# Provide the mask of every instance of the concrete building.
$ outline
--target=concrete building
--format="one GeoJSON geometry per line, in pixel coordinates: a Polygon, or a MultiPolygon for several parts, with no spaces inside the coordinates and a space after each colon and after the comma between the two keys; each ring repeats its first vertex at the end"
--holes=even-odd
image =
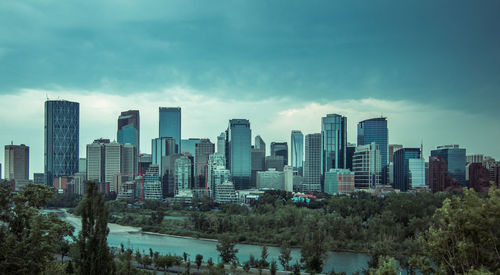
{"type": "Polygon", "coordinates": [[[12,145],[5,145],[4,166],[5,172],[4,172],[6,180],[25,181],[29,181],[29,147],[23,144],[19,145],[12,145]]]}
{"type": "Polygon", "coordinates": [[[217,185],[216,184],[215,195],[215,201],[219,203],[225,204],[230,203],[237,203],[238,199],[233,183],[229,181],[226,181],[222,183],[217,185]]]}
{"type": "Polygon", "coordinates": [[[355,173],[355,189],[374,189],[381,184],[380,176],[382,171],[381,159],[379,147],[375,142],[365,145],[357,146],[355,152],[353,156],[353,170],[355,173]]]}
{"type": "Polygon", "coordinates": [[[117,198],[119,200],[134,201],[135,199],[136,189],[135,191],[136,185],[134,182],[135,181],[127,181],[122,184],[118,193],[117,198]]]}
{"type": "Polygon", "coordinates": [[[191,188],[192,174],[192,160],[185,154],[182,155],[175,160],[174,177],[174,194],[179,194],[179,192],[183,190],[187,190],[191,188]]]}
{"type": "Polygon", "coordinates": [[[283,156],[268,156],[266,157],[265,158],[265,170],[274,169],[278,171],[283,171],[284,167],[284,163],[283,156]]]}
{"type": "Polygon", "coordinates": [[[87,163],[86,158],[79,158],[79,166],[78,173],[86,173],[87,167],[87,163]]]}
{"type": "Polygon", "coordinates": [[[305,136],[305,151],[304,166],[304,170],[303,185],[304,183],[303,191],[311,193],[312,192],[321,192],[321,184],[322,150],[322,144],[321,140],[322,138],[322,134],[309,134],[305,136]]]}
{"type": "Polygon", "coordinates": [[[87,180],[101,183],[105,182],[105,155],[104,144],[109,143],[109,140],[99,139],[101,140],[94,140],[93,144],[88,144],[86,147],[87,176],[87,180]]]}
{"type": "Polygon", "coordinates": [[[71,183],[73,186],[73,193],[76,194],[81,195],[85,195],[86,191],[86,184],[85,186],[86,180],[86,173],[76,173],[73,177],[71,183]]]}
{"type": "Polygon", "coordinates": [[[272,168],[266,171],[261,171],[257,172],[257,188],[260,190],[267,190],[265,189],[274,190],[285,190],[284,181],[284,172],[282,171],[276,171],[276,170],[272,168]]]}
{"type": "Polygon", "coordinates": [[[355,183],[355,172],[353,172],[348,169],[330,169],[325,175],[325,188],[324,192],[332,195],[341,194],[349,194],[354,191],[355,183]]]}
{"type": "Polygon", "coordinates": [[[79,150],[79,103],[61,100],[46,100],[45,105],[44,138],[44,168],[45,184],[51,187],[56,177],[73,175],[78,172],[79,150]]]}
{"type": "Polygon", "coordinates": [[[251,181],[251,188],[256,187],[256,183],[257,173],[259,171],[264,171],[265,169],[265,150],[260,148],[258,149],[254,146],[251,150],[251,159],[252,165],[251,170],[252,168],[251,181]]]}
{"type": "Polygon", "coordinates": [[[466,185],[470,188],[472,188],[477,192],[488,192],[490,185],[490,175],[489,170],[485,168],[482,164],[483,163],[477,163],[473,162],[468,165],[468,172],[469,176],[468,185],[466,185]]]}
{"type": "Polygon", "coordinates": [[[215,144],[208,139],[201,139],[201,141],[195,145],[195,163],[194,172],[195,170],[194,177],[195,175],[194,182],[194,188],[205,188],[208,183],[207,180],[208,166],[209,156],[215,152],[215,144]]]}
{"type": "Polygon", "coordinates": [[[226,155],[225,154],[226,148],[225,149],[225,145],[226,139],[225,134],[223,131],[217,138],[217,153],[226,155]]]}
{"type": "Polygon", "coordinates": [[[117,186],[113,184],[113,179],[115,175],[120,175],[121,171],[122,147],[122,145],[116,142],[106,143],[104,145],[105,159],[104,164],[105,162],[105,169],[104,174],[105,176],[104,181],[110,184],[110,192],[117,192],[117,186]]]}
{"type": "MultiPolygon", "coordinates": [[[[284,190],[288,192],[293,192],[293,183],[294,171],[294,167],[288,165],[284,167],[284,190]]],[[[297,172],[296,170],[295,172],[297,172]]]]}
{"type": "Polygon", "coordinates": [[[145,174],[144,177],[144,199],[149,200],[160,200],[163,198],[161,180],[160,182],[159,173],[159,166],[155,164],[152,164],[148,169],[145,174]]]}
{"type": "Polygon", "coordinates": [[[466,163],[483,163],[484,156],[481,154],[476,154],[474,155],[467,155],[466,158],[466,163]]]}

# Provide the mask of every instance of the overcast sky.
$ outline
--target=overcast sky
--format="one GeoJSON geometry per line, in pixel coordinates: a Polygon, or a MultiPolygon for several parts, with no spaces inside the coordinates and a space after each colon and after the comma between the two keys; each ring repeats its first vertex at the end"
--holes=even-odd
{"type": "Polygon", "coordinates": [[[469,1],[402,0],[386,1],[128,1],[6,1],[0,3],[0,145],[26,143],[30,148],[30,174],[43,171],[43,124],[44,102],[47,97],[80,102],[80,156],[85,157],[85,145],[100,137],[116,139],[117,118],[122,110],[139,109],[141,117],[141,152],[150,153],[150,140],[158,135],[158,106],[182,106],[182,138],[209,137],[213,142],[231,118],[250,118],[253,136],[260,134],[268,145],[272,141],[289,141],[291,129],[300,129],[304,134],[320,132],[320,118],[328,113],[338,113],[348,117],[348,141],[356,142],[356,124],[361,120],[383,115],[388,117],[389,142],[417,148],[423,140],[425,154],[440,144],[459,144],[467,149],[467,153],[479,153],[500,158],[500,0],[469,1]]]}

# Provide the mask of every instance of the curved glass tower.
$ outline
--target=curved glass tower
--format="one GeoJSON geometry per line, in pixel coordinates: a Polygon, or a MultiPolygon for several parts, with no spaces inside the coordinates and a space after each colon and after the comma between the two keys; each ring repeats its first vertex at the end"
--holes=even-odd
{"type": "Polygon", "coordinates": [[[54,177],[65,176],[70,176],[78,172],[79,164],[79,103],[61,100],[47,100],[45,104],[44,144],[44,161],[45,185],[53,186],[54,177]]]}
{"type": "Polygon", "coordinates": [[[293,130],[291,133],[291,165],[295,171],[296,171],[301,175],[302,175],[303,165],[303,155],[304,141],[304,137],[301,131],[297,130],[293,130]]]}

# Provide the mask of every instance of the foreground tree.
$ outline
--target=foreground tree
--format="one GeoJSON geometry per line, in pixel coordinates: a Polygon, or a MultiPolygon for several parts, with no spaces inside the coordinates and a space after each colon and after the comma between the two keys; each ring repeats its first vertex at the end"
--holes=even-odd
{"type": "Polygon", "coordinates": [[[306,232],[304,236],[303,246],[301,250],[301,260],[300,260],[303,264],[306,271],[310,273],[321,273],[323,266],[323,261],[327,251],[325,230],[323,230],[324,224],[320,222],[319,224],[317,221],[318,219],[311,215],[308,219],[305,224],[306,229],[302,232],[306,232]]]}
{"type": "Polygon", "coordinates": [[[280,248],[280,253],[279,260],[281,265],[283,266],[284,270],[288,271],[291,270],[289,263],[291,259],[291,251],[290,247],[289,242],[283,242],[280,248]]]}
{"type": "Polygon", "coordinates": [[[49,187],[43,185],[31,184],[27,184],[19,194],[11,194],[11,185],[2,182],[0,185],[0,270],[2,274],[36,274],[56,272],[64,272],[65,266],[56,262],[54,256],[62,245],[65,237],[72,236],[73,228],[72,226],[60,220],[54,213],[48,214],[41,213],[39,209],[45,206],[49,200],[53,198],[53,190],[49,187]]]}
{"type": "Polygon", "coordinates": [[[394,258],[390,257],[384,257],[380,256],[379,259],[378,264],[378,268],[373,268],[369,270],[369,274],[372,275],[396,275],[398,271],[397,266],[396,260],[394,258]]]}
{"type": "Polygon", "coordinates": [[[226,235],[221,235],[223,236],[219,239],[219,243],[217,245],[217,250],[220,254],[222,261],[226,264],[237,260],[237,258],[236,254],[238,251],[238,249],[235,249],[235,243],[233,239],[230,236],[226,235]]]}
{"type": "Polygon", "coordinates": [[[111,274],[115,271],[113,257],[107,245],[107,236],[109,232],[107,225],[108,212],[104,202],[103,193],[99,193],[95,182],[87,182],[87,191],[86,195],[78,207],[77,213],[81,215],[82,221],[82,229],[79,234],[77,242],[79,249],[79,257],[76,262],[77,269],[79,274],[111,274]]]}
{"type": "Polygon", "coordinates": [[[199,254],[197,254],[195,260],[197,267],[198,271],[200,269],[203,259],[203,255],[199,254]]]}
{"type": "Polygon", "coordinates": [[[484,269],[494,272],[500,272],[500,190],[492,187],[486,198],[481,198],[472,190],[465,190],[462,198],[456,196],[445,200],[442,207],[435,212],[432,225],[419,240],[423,247],[423,255],[412,257],[409,263],[425,273],[439,273],[443,274],[479,272],[484,269]],[[438,270],[433,270],[431,262],[437,266],[438,270]]]}

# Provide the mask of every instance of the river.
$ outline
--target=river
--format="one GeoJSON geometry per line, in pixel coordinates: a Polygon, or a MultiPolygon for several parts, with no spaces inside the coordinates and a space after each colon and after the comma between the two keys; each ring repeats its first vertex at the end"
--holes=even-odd
{"type": "MultiPolygon", "coordinates": [[[[108,237],[108,245],[112,247],[120,247],[121,243],[126,248],[143,251],[149,254],[149,248],[162,254],[175,254],[181,256],[185,252],[189,254],[189,258],[194,261],[196,254],[202,254],[205,262],[208,258],[212,258],[214,262],[218,262],[218,253],[216,249],[217,241],[213,240],[189,238],[142,232],[140,228],[136,227],[124,226],[110,223],[108,226],[110,230],[108,237]]],[[[330,272],[333,268],[336,272],[345,272],[348,274],[367,268],[368,256],[360,253],[338,252],[329,252],[323,268],[324,273],[330,272]]],[[[262,247],[257,245],[236,244],[238,251],[237,256],[241,264],[247,261],[252,254],[257,260],[260,256],[262,247]]],[[[81,229],[81,221],[79,217],[70,214],[63,210],[47,210],[57,212],[62,219],[68,222],[75,227],[75,236],[81,229]]],[[[278,247],[268,247],[269,256],[267,261],[276,260],[280,269],[282,268],[278,259],[280,253],[278,247]]],[[[300,260],[300,249],[292,249],[292,265],[296,260],[300,260]]]]}

